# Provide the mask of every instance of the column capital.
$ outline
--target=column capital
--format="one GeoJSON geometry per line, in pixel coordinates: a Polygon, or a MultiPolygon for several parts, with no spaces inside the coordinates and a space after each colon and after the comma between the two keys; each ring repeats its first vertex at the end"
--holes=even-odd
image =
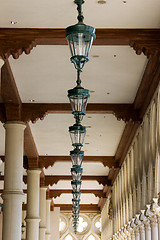
{"type": "Polygon", "coordinates": [[[27,174],[30,173],[35,173],[40,174],[41,173],[41,169],[37,168],[30,168],[27,170],[27,174]]]}
{"type": "Polygon", "coordinates": [[[26,128],[26,124],[24,122],[20,121],[8,121],[3,125],[5,129],[11,128],[18,127],[18,126],[24,129],[26,128]]]}

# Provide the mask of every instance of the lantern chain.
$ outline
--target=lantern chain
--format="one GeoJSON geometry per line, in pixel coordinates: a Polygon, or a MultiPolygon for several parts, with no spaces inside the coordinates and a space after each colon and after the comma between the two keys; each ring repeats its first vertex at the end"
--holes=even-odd
{"type": "Polygon", "coordinates": [[[78,17],[77,18],[79,23],[83,23],[84,17],[82,11],[82,5],[84,2],[84,0],[75,0],[75,2],[74,0],[75,4],[77,4],[78,17]]]}

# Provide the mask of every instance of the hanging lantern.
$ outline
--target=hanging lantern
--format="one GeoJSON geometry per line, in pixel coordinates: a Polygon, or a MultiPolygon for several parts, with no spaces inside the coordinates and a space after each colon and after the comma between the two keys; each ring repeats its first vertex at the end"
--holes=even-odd
{"type": "Polygon", "coordinates": [[[80,191],[81,185],[81,181],[76,180],[72,180],[74,181],[71,181],[71,183],[73,191],[78,191],[76,192],[80,191]]]}
{"type": "Polygon", "coordinates": [[[77,20],[78,18],[78,23],[74,25],[67,27],[66,32],[66,38],[68,42],[70,48],[71,54],[71,62],[74,63],[76,69],[81,69],[84,67],[85,63],[89,61],[89,58],[88,58],[92,43],[96,36],[95,34],[95,30],[93,27],[85,25],[83,22],[84,16],[83,18],[82,9],[82,5],[84,2],[84,0],[76,0],[74,1],[77,5],[78,15],[77,20]]]}
{"type": "Polygon", "coordinates": [[[86,110],[88,99],[90,95],[89,94],[89,90],[85,89],[84,88],[80,86],[76,86],[75,88],[68,90],[68,98],[69,98],[72,109],[72,113],[74,114],[75,118],[78,118],[79,122],[81,122],[86,112],[86,110]]]}
{"type": "Polygon", "coordinates": [[[83,144],[86,132],[86,127],[85,127],[80,124],[76,124],[78,123],[74,124],[74,125],[69,127],[69,130],[72,143],[72,146],[79,146],[79,147],[83,146],[83,144]]]}
{"type": "Polygon", "coordinates": [[[72,151],[70,151],[71,161],[72,159],[72,163],[73,167],[74,165],[78,165],[81,166],[84,155],[84,151],[81,151],[77,148],[76,148],[72,151]]]}
{"type": "Polygon", "coordinates": [[[72,191],[74,201],[75,200],[80,200],[81,192],[82,191],[72,191]]]}
{"type": "Polygon", "coordinates": [[[76,208],[73,208],[73,212],[72,210],[73,215],[79,215],[79,209],[80,207],[76,208]]]}
{"type": "Polygon", "coordinates": [[[77,165],[74,165],[73,169],[72,167],[71,169],[72,179],[75,180],[79,180],[80,181],[81,180],[81,176],[83,171],[83,169],[77,165]]]}
{"type": "Polygon", "coordinates": [[[78,207],[79,207],[80,200],[76,200],[72,199],[73,207],[77,208],[78,207]]]}

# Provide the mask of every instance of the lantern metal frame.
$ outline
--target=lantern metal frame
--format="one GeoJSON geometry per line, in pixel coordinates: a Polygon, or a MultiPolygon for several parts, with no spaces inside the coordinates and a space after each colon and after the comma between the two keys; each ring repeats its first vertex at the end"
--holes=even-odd
{"type": "Polygon", "coordinates": [[[68,41],[70,48],[70,49],[72,56],[70,59],[72,63],[74,63],[75,68],[77,69],[81,69],[84,67],[85,63],[89,61],[89,57],[88,57],[92,44],[93,41],[96,37],[95,32],[95,28],[92,27],[84,24],[83,22],[84,18],[82,11],[82,5],[84,2],[84,0],[76,0],[74,1],[77,6],[78,15],[77,20],[78,18],[78,23],[74,25],[70,26],[66,28],[66,34],[65,36],[68,41]],[[75,43],[83,43],[83,46],[85,46],[85,52],[82,53],[84,54],[77,54],[76,52],[76,48],[75,43]],[[73,44],[73,50],[72,47],[71,47],[73,44]]]}
{"type": "Polygon", "coordinates": [[[82,147],[83,145],[84,140],[86,132],[86,127],[81,125],[82,124],[79,124],[75,123],[74,125],[69,127],[69,131],[72,143],[72,146],[77,147],[82,147]],[[73,141],[77,138],[75,136],[73,139],[73,136],[74,136],[78,133],[79,135],[79,141],[75,142],[73,141]],[[81,136],[83,133],[84,135],[83,137],[81,136]],[[73,135],[71,135],[72,133],[73,135]]]}

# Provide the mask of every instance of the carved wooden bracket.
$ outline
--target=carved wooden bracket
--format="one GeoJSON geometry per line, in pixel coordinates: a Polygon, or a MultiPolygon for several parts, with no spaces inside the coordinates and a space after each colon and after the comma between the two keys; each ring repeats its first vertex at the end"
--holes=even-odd
{"type": "MultiPolygon", "coordinates": [[[[114,156],[84,156],[83,161],[84,162],[99,162],[103,164],[105,168],[107,165],[110,169],[112,167],[116,168],[119,168],[119,164],[118,161],[115,160],[114,156]]],[[[71,162],[71,160],[70,156],[39,156],[39,168],[41,168],[45,167],[46,169],[50,166],[52,166],[57,162],[71,162]]]]}
{"type": "MultiPolygon", "coordinates": [[[[30,120],[34,123],[39,119],[43,120],[46,115],[48,114],[52,114],[56,113],[60,114],[71,113],[71,108],[69,103],[50,103],[46,104],[40,103],[22,103],[22,113],[21,117],[24,122],[30,121],[30,120]]],[[[113,114],[118,120],[122,120],[126,122],[131,121],[129,120],[136,121],[140,121],[139,112],[139,111],[134,109],[133,104],[94,104],[92,103],[87,105],[87,113],[90,114],[113,114]]]]}
{"type": "MultiPolygon", "coordinates": [[[[0,54],[3,58],[7,58],[11,55],[16,59],[24,52],[28,55],[32,49],[37,45],[66,45],[67,43],[65,36],[65,29],[37,29],[13,28],[15,29],[9,28],[0,28],[0,54]]],[[[139,45],[137,49],[141,49],[141,45],[140,41],[145,42],[145,45],[143,44],[144,49],[141,51],[145,53],[145,55],[152,54],[157,52],[157,46],[159,50],[160,30],[158,29],[96,29],[96,38],[93,44],[98,45],[133,45],[133,41],[134,42],[138,41],[139,45]]],[[[138,52],[142,50],[138,50],[138,52]]]]}
{"type": "MultiPolygon", "coordinates": [[[[12,55],[14,59],[18,59],[20,55],[24,52],[25,54],[29,54],[33,48],[34,47],[36,47],[36,43],[35,41],[31,39],[27,41],[25,41],[24,36],[23,37],[22,35],[20,40],[12,39],[12,41],[9,37],[7,40],[0,39],[0,55],[1,55],[3,59],[8,59],[10,55],[12,55]]],[[[13,32],[13,29],[12,30],[13,32]]]]}
{"type": "Polygon", "coordinates": [[[137,55],[140,55],[142,53],[149,58],[153,56],[160,56],[160,37],[159,35],[159,39],[155,39],[145,40],[146,41],[142,40],[134,40],[130,41],[130,46],[135,50],[137,55]]]}
{"type": "MultiPolygon", "coordinates": [[[[49,198],[56,198],[61,196],[61,194],[71,194],[72,192],[72,190],[70,189],[57,189],[53,190],[50,190],[49,196],[51,197],[49,198]]],[[[84,194],[94,194],[96,198],[97,197],[101,198],[101,197],[105,198],[105,192],[104,194],[102,190],[92,190],[94,189],[86,190],[87,189],[83,190],[82,188],[81,193],[84,194]]]]}
{"type": "MultiPolygon", "coordinates": [[[[46,175],[45,178],[45,186],[56,184],[59,183],[57,182],[61,180],[64,181],[70,181],[72,180],[72,176],[62,175],[56,175],[52,176],[46,175]]],[[[103,185],[104,186],[106,185],[111,186],[111,181],[107,179],[109,178],[105,176],[83,176],[83,174],[81,180],[84,181],[97,181],[98,183],[103,185]]]]}

